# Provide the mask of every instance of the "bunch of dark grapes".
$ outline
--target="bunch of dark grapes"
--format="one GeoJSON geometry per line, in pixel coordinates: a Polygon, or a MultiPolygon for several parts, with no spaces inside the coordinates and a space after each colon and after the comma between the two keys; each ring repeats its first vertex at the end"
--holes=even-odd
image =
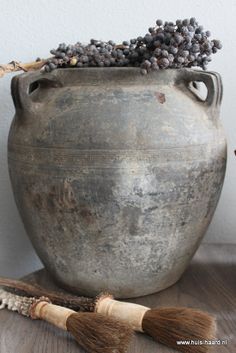
{"type": "Polygon", "coordinates": [[[223,47],[219,40],[210,39],[211,34],[209,30],[204,30],[203,26],[199,25],[195,18],[178,20],[174,23],[157,20],[155,27],[150,27],[147,34],[130,40],[118,45],[111,40],[107,42],[99,40],[91,39],[90,43],[85,45],[79,42],[73,45],[60,44],[57,49],[50,50],[53,57],[49,59],[44,68],[47,73],[57,68],[78,67],[76,68],[91,67],[123,67],[127,66],[140,67],[142,74],[146,74],[152,70],[172,68],[194,67],[199,66],[206,71],[208,63],[212,60],[210,55],[215,53],[223,47]]]}

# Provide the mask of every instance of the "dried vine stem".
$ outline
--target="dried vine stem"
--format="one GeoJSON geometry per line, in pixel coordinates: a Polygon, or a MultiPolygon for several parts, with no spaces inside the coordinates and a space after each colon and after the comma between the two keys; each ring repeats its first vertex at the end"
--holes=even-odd
{"type": "Polygon", "coordinates": [[[65,306],[76,311],[89,311],[93,313],[95,305],[95,299],[93,298],[80,297],[48,290],[37,285],[33,285],[19,280],[16,280],[0,277],[0,286],[4,286],[7,290],[10,288],[12,292],[16,292],[22,295],[23,294],[27,296],[39,297],[44,296],[48,297],[53,303],[58,305],[65,306]]]}
{"type": "Polygon", "coordinates": [[[41,69],[45,64],[48,60],[49,59],[43,59],[43,60],[31,62],[29,63],[20,63],[16,61],[13,61],[7,64],[0,64],[0,78],[4,76],[5,74],[13,72],[22,71],[26,72],[31,71],[35,71],[41,69]]]}
{"type": "MultiPolygon", "coordinates": [[[[7,64],[0,64],[0,78],[4,76],[5,74],[13,72],[22,71],[26,72],[31,71],[35,71],[40,69],[47,63],[50,58],[46,59],[43,59],[39,61],[35,61],[27,63],[21,63],[17,61],[13,61],[7,64]]],[[[119,44],[114,47],[117,49],[124,49],[125,47],[124,45],[120,44],[119,44]]]]}

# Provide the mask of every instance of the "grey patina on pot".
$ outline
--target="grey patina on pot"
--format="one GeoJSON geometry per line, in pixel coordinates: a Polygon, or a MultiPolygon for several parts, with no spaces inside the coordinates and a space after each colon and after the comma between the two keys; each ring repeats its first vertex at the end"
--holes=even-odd
{"type": "Polygon", "coordinates": [[[224,178],[226,161],[226,145],[223,131],[219,121],[219,111],[222,95],[221,79],[217,73],[197,71],[188,69],[159,71],[142,76],[136,68],[90,68],[86,69],[60,69],[48,74],[29,73],[14,77],[12,81],[12,93],[16,111],[9,135],[9,170],[16,202],[28,234],[37,252],[47,269],[62,286],[85,295],[94,295],[107,289],[118,297],[134,297],[159,291],[175,283],[182,274],[197,248],[210,222],[219,198],[224,178]],[[207,101],[201,101],[197,90],[190,84],[194,81],[203,81],[208,89],[207,101]]]}

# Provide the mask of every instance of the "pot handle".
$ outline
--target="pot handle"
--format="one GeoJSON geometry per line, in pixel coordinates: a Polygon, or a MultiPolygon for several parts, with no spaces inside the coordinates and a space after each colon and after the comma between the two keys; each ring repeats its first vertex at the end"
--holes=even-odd
{"type": "Polygon", "coordinates": [[[195,70],[190,70],[186,69],[186,70],[181,71],[177,78],[176,83],[183,83],[184,85],[193,95],[196,98],[207,108],[211,110],[219,109],[222,100],[222,96],[223,90],[221,77],[218,73],[214,72],[207,72],[195,70]],[[207,95],[205,100],[202,100],[197,93],[197,89],[190,86],[190,82],[202,82],[206,85],[207,91],[207,95]]]}
{"type": "Polygon", "coordinates": [[[50,75],[45,75],[40,72],[34,73],[31,72],[19,75],[13,77],[11,83],[11,93],[16,111],[21,111],[21,113],[27,112],[36,113],[38,102],[37,104],[32,100],[31,93],[33,92],[34,88],[41,84],[44,87],[61,87],[62,85],[58,78],[58,77],[50,75]]]}

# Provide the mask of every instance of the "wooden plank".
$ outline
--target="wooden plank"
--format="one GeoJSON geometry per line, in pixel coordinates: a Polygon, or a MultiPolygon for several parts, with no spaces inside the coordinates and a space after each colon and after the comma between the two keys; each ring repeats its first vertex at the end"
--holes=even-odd
{"type": "MultiPolygon", "coordinates": [[[[151,307],[162,306],[186,306],[199,308],[207,311],[213,314],[217,317],[218,327],[218,339],[228,339],[228,345],[216,347],[212,348],[212,353],[236,353],[236,275],[236,245],[230,245],[202,244],[199,249],[187,270],[178,283],[162,292],[133,300],[132,301],[151,307]]],[[[0,313],[0,353],[70,353],[85,353],[78,346],[74,340],[70,335],[55,328],[46,323],[39,321],[33,321],[3,309],[0,313]]],[[[154,342],[144,334],[136,334],[130,348],[128,353],[171,353],[175,351],[154,342]]],[[[54,285],[44,269],[27,277],[28,280],[55,289],[54,285]]]]}

